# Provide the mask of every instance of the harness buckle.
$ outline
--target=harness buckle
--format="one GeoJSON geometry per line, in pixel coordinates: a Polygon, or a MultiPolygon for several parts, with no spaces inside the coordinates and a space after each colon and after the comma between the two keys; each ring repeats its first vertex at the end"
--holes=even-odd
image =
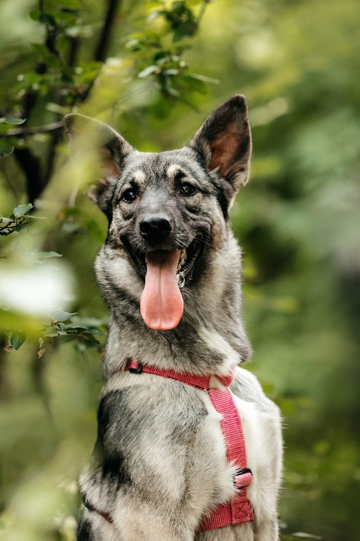
{"type": "Polygon", "coordinates": [[[139,362],[137,367],[130,367],[129,370],[130,373],[139,374],[141,374],[143,370],[143,364],[139,362]]]}
{"type": "Polygon", "coordinates": [[[244,468],[242,469],[237,471],[234,476],[234,484],[235,488],[240,489],[248,487],[251,484],[253,475],[251,469],[249,468],[244,468]]]}

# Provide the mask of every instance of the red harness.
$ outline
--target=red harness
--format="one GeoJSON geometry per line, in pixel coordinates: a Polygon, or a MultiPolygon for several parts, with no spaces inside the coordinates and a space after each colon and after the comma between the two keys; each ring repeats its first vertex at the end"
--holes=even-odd
{"type": "MultiPolygon", "coordinates": [[[[231,500],[224,504],[218,505],[209,516],[204,518],[197,531],[206,531],[237,524],[253,521],[254,517],[251,505],[246,494],[246,488],[252,482],[252,472],[247,467],[245,444],[241,421],[232,394],[228,388],[235,376],[236,367],[230,376],[215,376],[225,387],[221,389],[215,388],[210,388],[210,382],[211,376],[203,376],[187,373],[180,373],[173,370],[162,370],[154,366],[144,365],[135,360],[130,360],[125,370],[137,374],[146,373],[176,380],[199,389],[206,390],[216,411],[222,415],[221,426],[226,445],[226,454],[228,462],[236,467],[236,473],[234,477],[234,482],[237,492],[231,500]]],[[[109,522],[113,522],[111,516],[95,508],[85,499],[84,503],[91,511],[96,511],[109,522]]]]}

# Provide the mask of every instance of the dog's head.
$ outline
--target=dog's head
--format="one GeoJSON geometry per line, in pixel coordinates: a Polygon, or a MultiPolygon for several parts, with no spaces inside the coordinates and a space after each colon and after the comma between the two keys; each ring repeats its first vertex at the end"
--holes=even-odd
{"type": "Polygon", "coordinates": [[[195,286],[201,272],[202,262],[208,251],[220,247],[228,232],[228,213],[237,191],[248,180],[251,151],[251,137],[245,96],[236,95],[210,114],[189,144],[182,149],[158,153],[142,153],[135,150],[127,141],[111,128],[105,124],[81,115],[71,114],[65,117],[65,127],[71,141],[79,130],[95,133],[102,169],[102,178],[89,194],[108,218],[109,228],[106,242],[113,250],[124,252],[143,287],[140,306],[143,319],[150,328],[164,330],[176,327],[183,314],[183,292],[195,286]]]}

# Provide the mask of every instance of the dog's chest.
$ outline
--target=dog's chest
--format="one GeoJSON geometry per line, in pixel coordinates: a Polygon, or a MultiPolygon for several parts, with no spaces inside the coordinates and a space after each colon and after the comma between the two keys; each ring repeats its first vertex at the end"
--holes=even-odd
{"type": "Polygon", "coordinates": [[[225,445],[220,425],[220,416],[213,407],[206,392],[188,387],[180,383],[145,374],[141,375],[141,382],[135,379],[139,376],[129,374],[117,377],[105,387],[99,406],[98,416],[99,430],[91,468],[87,469],[81,480],[82,488],[86,491],[97,485],[102,487],[96,494],[94,488],[90,489],[94,496],[103,500],[106,494],[133,490],[147,499],[168,500],[179,505],[184,502],[200,517],[204,510],[228,500],[233,494],[233,470],[227,462],[225,445]]]}

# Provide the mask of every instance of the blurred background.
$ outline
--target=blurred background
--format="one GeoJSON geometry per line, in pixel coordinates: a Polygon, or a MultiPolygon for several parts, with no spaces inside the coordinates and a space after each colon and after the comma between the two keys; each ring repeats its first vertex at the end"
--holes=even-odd
{"type": "Polygon", "coordinates": [[[74,541],[78,505],[77,478],[91,452],[96,436],[96,405],[102,384],[101,353],[106,336],[107,310],[96,287],[92,262],[106,235],[106,219],[85,195],[84,180],[94,176],[97,167],[87,158],[70,161],[61,123],[64,114],[75,110],[110,123],[141,151],[156,151],[177,148],[188,141],[210,111],[236,92],[247,94],[254,144],[251,181],[239,194],[232,211],[232,224],[244,254],[244,319],[255,353],[246,368],[256,374],[268,395],[281,407],[284,424],[285,454],[284,485],[279,509],[283,539],[309,538],[330,541],[355,541],[360,538],[360,366],[359,361],[360,263],[359,240],[360,86],[360,3],[356,0],[244,0],[145,2],[131,0],[2,0],[0,4],[0,389],[0,538],[9,541],[74,541]]]}

